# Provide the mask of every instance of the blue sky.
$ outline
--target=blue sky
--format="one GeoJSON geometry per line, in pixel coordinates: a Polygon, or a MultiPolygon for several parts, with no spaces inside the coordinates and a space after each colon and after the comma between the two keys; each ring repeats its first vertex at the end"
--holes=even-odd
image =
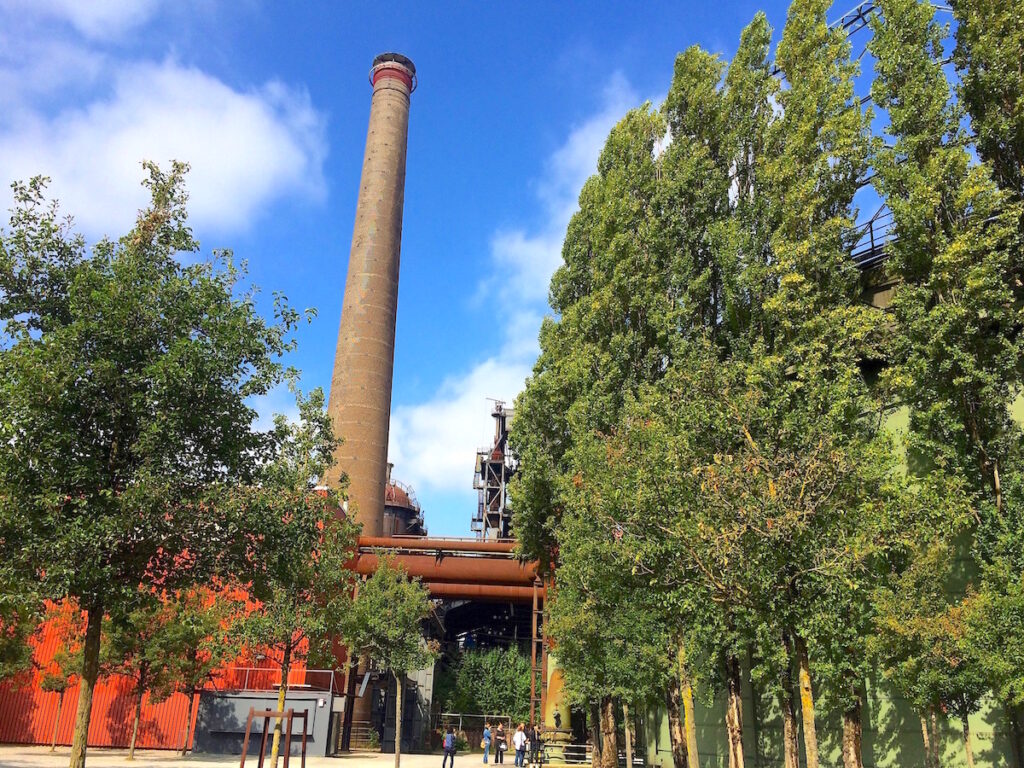
{"type": "MultiPolygon", "coordinates": [[[[532,365],[550,274],[557,265],[563,230],[610,127],[626,110],[648,99],[658,102],[668,88],[675,54],[696,43],[729,57],[746,22],[763,6],[776,29],[783,24],[786,4],[680,2],[392,3],[112,0],[0,0],[0,177],[6,182],[43,172],[89,239],[123,233],[143,199],[140,160],[189,160],[194,230],[206,251],[227,246],[249,263],[252,280],[268,294],[279,289],[298,307],[318,307],[319,319],[301,331],[292,364],[302,370],[302,387],[329,386],[369,107],[368,69],[375,54],[393,49],[413,58],[420,85],[412,98],[390,452],[396,476],[413,484],[434,534],[466,535],[476,498],[471,486],[474,452],[492,434],[488,397],[513,399],[532,365]]],[[[265,415],[291,409],[288,392],[277,392],[257,404],[265,415]]]]}

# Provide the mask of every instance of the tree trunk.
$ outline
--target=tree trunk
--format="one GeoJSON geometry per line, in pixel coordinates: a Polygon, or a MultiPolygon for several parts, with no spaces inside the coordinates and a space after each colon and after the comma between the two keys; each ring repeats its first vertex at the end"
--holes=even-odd
{"type": "Polygon", "coordinates": [[[962,728],[966,760],[968,768],[975,768],[971,733],[968,716],[965,713],[962,717],[962,728]]]}
{"type": "Polygon", "coordinates": [[[843,732],[842,751],[844,768],[863,768],[862,753],[862,702],[858,691],[856,695],[855,703],[846,710],[843,715],[843,732]]]}
{"type": "Polygon", "coordinates": [[[592,767],[597,768],[601,765],[600,714],[600,704],[595,701],[591,703],[590,717],[591,737],[593,743],[592,754],[592,767]]]}
{"type": "MultiPolygon", "coordinates": [[[[291,647],[289,643],[284,649],[281,668],[282,675],[278,693],[277,711],[283,712],[286,704],[290,664],[291,647]]],[[[271,768],[277,768],[284,722],[284,718],[278,718],[275,725],[270,762],[271,768]]]]}
{"type": "Polygon", "coordinates": [[[930,734],[927,720],[925,716],[920,716],[922,735],[925,756],[925,764],[926,768],[935,768],[935,764],[933,758],[930,734]]]}
{"type": "Polygon", "coordinates": [[[188,701],[185,728],[185,737],[181,752],[182,756],[186,755],[188,750],[191,736],[192,719],[193,707],[197,689],[193,688],[188,691],[188,701]]]}
{"type": "Polygon", "coordinates": [[[133,720],[133,725],[132,734],[129,746],[128,760],[133,760],[141,716],[141,708],[147,680],[148,663],[142,661],[139,668],[139,674],[136,684],[136,697],[133,720]]]}
{"type": "Polygon", "coordinates": [[[631,728],[630,714],[628,704],[624,699],[622,705],[624,729],[626,768],[632,768],[633,764],[633,736],[631,728]]]}
{"type": "Polygon", "coordinates": [[[399,768],[400,764],[403,708],[404,690],[405,675],[397,672],[394,674],[396,682],[395,717],[396,721],[395,726],[395,750],[394,767],[399,768]]]}
{"type": "Polygon", "coordinates": [[[938,733],[937,713],[935,705],[929,707],[925,714],[921,718],[922,733],[925,750],[926,764],[927,768],[940,768],[940,763],[938,733]]]}
{"type": "Polygon", "coordinates": [[[735,656],[731,656],[728,661],[728,687],[727,718],[727,728],[729,747],[729,768],[744,768],[744,759],[741,680],[739,660],[735,656]]]}
{"type": "Polygon", "coordinates": [[[699,760],[694,713],[694,703],[692,687],[684,667],[682,674],[681,687],[684,717],[683,722],[685,733],[685,752],[687,764],[687,768],[699,768],[699,760]]]}
{"type": "Polygon", "coordinates": [[[144,693],[141,683],[138,687],[134,710],[132,733],[129,748],[128,760],[134,760],[134,755],[140,722],[142,701],[144,693]]]}
{"type": "Polygon", "coordinates": [[[798,662],[802,722],[803,726],[806,764],[806,768],[819,768],[818,747],[815,724],[814,698],[809,665],[809,658],[805,640],[796,636],[795,640],[798,662]]]}
{"type": "Polygon", "coordinates": [[[799,758],[798,729],[795,710],[791,664],[792,655],[788,637],[784,637],[784,643],[786,663],[780,682],[779,697],[779,704],[783,722],[784,768],[799,768],[799,758]]]}
{"type": "Polygon", "coordinates": [[[83,664],[79,690],[78,704],[73,736],[69,768],[85,768],[88,734],[93,694],[99,671],[99,660],[103,607],[94,605],[87,610],[87,625],[83,650],[83,664]]]}
{"type": "MultiPolygon", "coordinates": [[[[754,751],[753,754],[753,765],[759,768],[763,763],[761,751],[760,716],[759,712],[760,702],[760,696],[755,682],[752,678],[749,683],[751,696],[750,718],[752,742],[754,751]]],[[[754,659],[752,650],[748,648],[747,661],[748,659],[748,669],[753,667],[754,659]]]]}
{"type": "Polygon", "coordinates": [[[601,714],[602,758],[601,762],[602,768],[617,768],[618,764],[614,700],[612,696],[605,696],[601,703],[601,714]]]}
{"type": "Polygon", "coordinates": [[[1008,723],[1008,733],[1014,760],[1013,764],[1014,768],[1024,768],[1024,754],[1022,754],[1022,738],[1018,708],[1014,706],[1004,705],[1005,710],[1008,723]]]}
{"type": "Polygon", "coordinates": [[[58,693],[58,703],[54,722],[50,752],[55,752],[56,742],[62,709],[63,701],[65,694],[65,690],[60,690],[58,693]]]}
{"type": "Polygon", "coordinates": [[[668,719],[670,742],[673,760],[673,768],[688,768],[689,761],[688,750],[679,704],[679,680],[672,676],[665,694],[668,719]]]}

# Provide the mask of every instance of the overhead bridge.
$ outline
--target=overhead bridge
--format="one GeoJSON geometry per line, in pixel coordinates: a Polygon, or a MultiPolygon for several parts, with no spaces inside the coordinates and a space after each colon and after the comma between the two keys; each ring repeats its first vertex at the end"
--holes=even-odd
{"type": "Polygon", "coordinates": [[[359,538],[357,552],[351,565],[359,575],[370,575],[375,571],[382,557],[390,557],[412,577],[420,579],[428,588],[432,597],[521,602],[529,602],[544,598],[547,589],[538,574],[537,561],[522,561],[515,555],[515,543],[509,540],[492,541],[475,539],[399,536],[365,536],[359,538]]]}

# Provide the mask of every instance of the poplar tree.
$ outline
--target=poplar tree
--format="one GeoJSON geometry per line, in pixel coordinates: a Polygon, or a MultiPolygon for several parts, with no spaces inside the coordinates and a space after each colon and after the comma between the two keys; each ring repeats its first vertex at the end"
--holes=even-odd
{"type": "MultiPolygon", "coordinates": [[[[765,473],[764,504],[776,507],[776,574],[765,573],[770,590],[758,599],[761,611],[781,626],[784,655],[792,654],[797,668],[807,766],[819,765],[810,643],[829,625],[822,619],[834,610],[836,597],[851,600],[853,586],[842,588],[844,572],[863,572],[863,552],[855,543],[867,500],[875,495],[889,468],[877,410],[860,368],[861,360],[877,353],[879,317],[858,302],[861,276],[850,258],[856,212],[852,201],[867,168],[870,115],[862,112],[852,86],[858,72],[845,31],[826,24],[827,1],[798,0],[791,5],[775,60],[785,85],[778,93],[779,114],[769,132],[770,157],[764,165],[759,191],[766,202],[775,290],[764,300],[765,326],[750,350],[748,379],[756,388],[743,428],[748,434],[743,453],[765,473]],[[805,477],[799,489],[789,487],[788,478],[795,472],[805,477]]],[[[859,692],[851,689],[844,715],[845,740],[859,741],[859,692]]],[[[863,648],[846,648],[855,667],[863,656],[863,648]]],[[[852,747],[846,763],[856,765],[859,747],[852,747]]],[[[764,544],[755,538],[749,542],[757,552],[764,544]]]]}
{"type": "Polygon", "coordinates": [[[955,34],[957,42],[952,56],[960,76],[958,91],[963,105],[970,117],[975,136],[974,142],[981,157],[991,165],[993,176],[999,186],[1019,199],[1024,199],[1024,70],[1020,67],[1024,56],[1024,29],[1020,23],[1022,8],[1016,0],[955,0],[952,4],[957,23],[955,34]]]}
{"type": "MultiPolygon", "coordinates": [[[[893,215],[894,237],[887,266],[898,280],[891,307],[897,332],[886,384],[910,409],[909,451],[912,470],[922,477],[935,476],[964,487],[972,512],[970,544],[961,547],[961,556],[973,558],[979,576],[972,588],[988,594],[974,602],[975,611],[951,601],[946,620],[956,619],[954,636],[976,639],[959,650],[973,658],[972,647],[993,648],[996,643],[983,639],[992,628],[1012,632],[999,641],[1009,650],[1024,640],[1013,629],[1021,619],[1006,621],[1007,615],[1024,616],[1024,604],[1010,600],[1022,575],[1022,434],[1010,411],[1018,395],[1024,352],[1019,294],[1024,268],[1019,239],[1020,205],[1012,177],[1012,140],[1002,148],[996,137],[1010,138],[1014,100],[992,100],[1001,86],[992,77],[1002,46],[989,35],[997,33],[1000,4],[982,3],[967,13],[959,57],[966,67],[964,93],[978,132],[979,152],[991,162],[973,162],[962,123],[964,105],[951,99],[951,89],[943,70],[945,28],[936,23],[932,7],[907,0],[881,1],[870,48],[877,61],[872,93],[875,103],[887,112],[890,145],[879,147],[874,159],[879,186],[893,215]],[[982,606],[992,606],[1002,617],[992,625],[979,614],[982,606]],[[988,17],[997,25],[983,32],[978,22],[988,17]]],[[[997,655],[983,654],[989,679],[1007,706],[1017,703],[997,655]]],[[[950,669],[949,697],[959,699],[964,720],[976,703],[970,682],[950,669]]],[[[933,571],[936,579],[948,582],[952,574],[933,571]]],[[[969,733],[965,730],[965,747],[970,754],[969,733]]]]}
{"type": "MultiPolygon", "coordinates": [[[[565,552],[559,561],[547,632],[563,671],[570,700],[584,708],[593,700],[600,703],[601,765],[614,768],[617,758],[615,700],[625,702],[627,714],[630,701],[647,702],[662,697],[670,664],[665,618],[661,614],[656,592],[648,588],[648,580],[632,566],[634,553],[623,533],[607,514],[609,499],[604,498],[605,486],[589,485],[566,513],[559,528],[560,552],[565,552]]],[[[591,455],[603,474],[605,446],[594,442],[591,455]]]]}
{"type": "Polygon", "coordinates": [[[601,154],[596,175],[587,180],[580,195],[580,209],[571,219],[563,247],[563,264],[552,277],[549,300],[558,318],[546,318],[540,332],[541,351],[527,386],[517,400],[517,414],[510,437],[522,465],[510,489],[516,514],[514,523],[522,552],[548,566],[557,538],[557,527],[568,497],[574,493],[570,469],[572,452],[581,436],[610,428],[615,422],[625,394],[638,383],[661,375],[669,330],[663,319],[670,296],[666,284],[665,254],[647,242],[653,233],[651,223],[657,168],[652,151],[665,132],[664,120],[646,106],[629,112],[612,131],[601,154]]]}

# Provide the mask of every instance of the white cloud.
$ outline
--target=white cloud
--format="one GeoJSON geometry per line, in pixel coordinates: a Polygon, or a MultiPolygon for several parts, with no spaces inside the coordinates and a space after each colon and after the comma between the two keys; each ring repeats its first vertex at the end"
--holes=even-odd
{"type": "Polygon", "coordinates": [[[389,458],[395,465],[395,476],[412,484],[423,500],[425,491],[453,492],[465,491],[471,486],[474,451],[487,445],[493,435],[493,428],[488,415],[488,398],[511,400],[529,372],[529,362],[493,357],[475,366],[465,375],[447,379],[431,399],[425,402],[397,407],[392,412],[389,446],[389,458]]]}
{"type": "Polygon", "coordinates": [[[147,158],[166,165],[172,159],[188,160],[192,169],[188,182],[191,220],[198,229],[243,229],[256,212],[270,200],[293,192],[319,200],[326,191],[321,169],[326,150],[324,123],[305,93],[273,81],[249,92],[237,91],[202,71],[169,61],[159,64],[142,63],[125,66],[117,73],[110,96],[51,116],[35,109],[25,110],[0,129],[0,178],[25,179],[40,172],[53,178],[52,191],[88,235],[119,234],[130,224],[138,207],[145,202],[140,162],[147,158]]]}
{"type": "Polygon", "coordinates": [[[154,28],[160,0],[0,0],[0,208],[10,207],[7,183],[41,174],[52,177],[51,190],[88,238],[121,234],[132,223],[137,209],[146,202],[141,161],[151,159],[166,167],[172,159],[191,164],[188,185],[192,223],[199,230],[220,232],[245,228],[270,203],[287,195],[321,201],[326,189],[322,168],[327,149],[324,117],[313,107],[307,91],[276,81],[237,87],[170,57],[162,61],[130,56],[109,41],[121,35],[136,41],[154,28]]]}
{"type": "Polygon", "coordinates": [[[396,476],[413,484],[430,515],[430,493],[464,492],[471,483],[474,452],[491,441],[493,431],[487,398],[498,398],[510,403],[521,390],[538,351],[537,336],[542,316],[549,311],[546,300],[551,275],[561,262],[561,247],[568,221],[576,209],[579,192],[587,178],[596,171],[597,160],[611,127],[640,100],[623,76],[615,75],[605,87],[601,109],[571,130],[565,142],[551,155],[535,185],[543,216],[538,227],[505,229],[495,233],[491,240],[491,271],[478,289],[478,298],[495,296],[505,326],[500,353],[482,360],[460,375],[448,378],[433,396],[424,402],[397,405],[392,412],[389,449],[396,476]]]}
{"type": "Polygon", "coordinates": [[[543,223],[535,232],[520,228],[496,232],[491,244],[494,273],[485,283],[484,290],[496,290],[509,307],[546,301],[550,277],[561,262],[561,247],[569,220],[578,207],[578,195],[586,179],[596,171],[597,159],[611,129],[628,111],[639,103],[638,97],[623,75],[616,73],[604,88],[602,109],[572,129],[567,139],[548,159],[542,176],[537,182],[538,196],[543,206],[545,217],[543,223]]]}
{"type": "Polygon", "coordinates": [[[4,10],[58,20],[69,24],[82,35],[94,39],[108,39],[115,38],[142,25],[153,16],[159,4],[158,0],[0,0],[0,5],[4,10]]]}

